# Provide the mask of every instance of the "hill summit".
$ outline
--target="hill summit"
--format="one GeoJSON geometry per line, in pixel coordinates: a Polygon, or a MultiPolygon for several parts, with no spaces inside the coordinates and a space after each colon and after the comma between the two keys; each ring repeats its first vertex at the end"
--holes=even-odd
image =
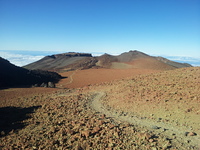
{"type": "Polygon", "coordinates": [[[86,53],[81,53],[71,52],[47,56],[38,61],[34,62],[23,67],[29,69],[38,69],[56,71],[61,72],[65,71],[69,71],[79,69],[100,68],[110,68],[121,69],[134,68],[149,69],[164,70],[168,70],[178,68],[187,67],[191,67],[191,65],[190,64],[174,62],[162,57],[154,57],[139,51],[135,50],[130,50],[132,51],[122,53],[122,54],[115,56],[106,53],[102,55],[97,57],[93,57],[92,54],[86,53]]]}

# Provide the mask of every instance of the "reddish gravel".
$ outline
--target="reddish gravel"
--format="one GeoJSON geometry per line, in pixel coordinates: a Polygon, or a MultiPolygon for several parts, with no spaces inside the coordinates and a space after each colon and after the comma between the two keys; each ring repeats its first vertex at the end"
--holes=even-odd
{"type": "Polygon", "coordinates": [[[0,91],[0,149],[92,149],[129,149],[144,150],[148,149],[153,150],[167,149],[176,150],[194,149],[197,150],[200,148],[195,140],[199,139],[200,131],[199,125],[200,123],[199,118],[200,99],[199,95],[200,87],[200,67],[193,67],[161,72],[153,70],[111,70],[103,69],[79,70],[72,72],[64,73],[72,77],[61,81],[56,89],[46,88],[21,88],[5,89],[0,91]],[[149,130],[144,124],[140,125],[130,120],[131,115],[147,123],[154,123],[149,130]],[[181,135],[176,132],[169,132],[172,128],[162,128],[159,124],[169,125],[180,130],[181,135]],[[98,112],[93,105],[93,101],[101,103],[96,103],[100,109],[98,112]],[[60,87],[78,87],[75,89],[63,89],[60,87]],[[98,96],[99,92],[105,93],[103,95],[98,96]],[[120,80],[123,77],[131,77],[129,78],[120,80]],[[106,112],[101,112],[102,108],[106,112]],[[108,82],[112,80],[116,81],[108,82]]]}

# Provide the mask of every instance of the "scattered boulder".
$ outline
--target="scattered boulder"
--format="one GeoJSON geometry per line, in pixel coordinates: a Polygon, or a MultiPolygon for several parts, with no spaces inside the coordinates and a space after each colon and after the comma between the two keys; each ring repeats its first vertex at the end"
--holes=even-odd
{"type": "Polygon", "coordinates": [[[197,134],[193,132],[185,132],[185,136],[196,136],[197,134]]]}
{"type": "Polygon", "coordinates": [[[56,87],[54,83],[52,82],[48,82],[48,87],[51,88],[55,88],[56,87]]]}
{"type": "Polygon", "coordinates": [[[47,83],[43,83],[39,86],[42,87],[48,87],[47,83]]]}

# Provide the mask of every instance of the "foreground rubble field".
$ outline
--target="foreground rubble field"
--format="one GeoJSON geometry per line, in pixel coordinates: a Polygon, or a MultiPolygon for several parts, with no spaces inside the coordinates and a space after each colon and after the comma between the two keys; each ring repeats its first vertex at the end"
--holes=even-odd
{"type": "MultiPolygon", "coordinates": [[[[89,106],[88,102],[92,100],[93,95],[77,94],[80,91],[71,91],[58,91],[52,94],[45,95],[41,94],[29,97],[25,99],[21,98],[21,107],[7,107],[1,108],[1,112],[7,113],[4,117],[10,120],[3,122],[4,126],[1,125],[1,134],[0,145],[2,149],[111,149],[113,148],[130,149],[134,148],[139,149],[143,149],[153,147],[166,147],[164,148],[171,147],[170,140],[160,136],[159,137],[150,132],[145,129],[136,128],[135,126],[125,122],[115,121],[115,120],[95,111],[89,106]],[[23,114],[28,116],[25,120],[20,120],[23,114]],[[12,129],[14,123],[17,127],[11,130],[12,129]],[[12,115],[18,118],[13,119],[12,115]],[[21,121],[19,125],[19,121],[21,121]]],[[[18,104],[13,101],[13,106],[18,104]]]]}
{"type": "Polygon", "coordinates": [[[197,142],[199,140],[200,130],[199,111],[200,69],[197,67],[164,72],[145,75],[141,75],[128,79],[94,85],[86,86],[82,88],[70,89],[31,88],[29,89],[6,89],[0,91],[0,133],[0,149],[92,149],[119,149],[154,150],[165,149],[178,150],[193,149],[198,150],[199,146],[197,142]],[[171,129],[178,129],[180,133],[171,129]]]}

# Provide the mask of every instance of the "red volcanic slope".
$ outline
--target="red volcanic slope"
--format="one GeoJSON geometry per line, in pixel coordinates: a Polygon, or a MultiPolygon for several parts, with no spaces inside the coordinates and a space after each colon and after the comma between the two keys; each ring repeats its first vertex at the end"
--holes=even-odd
{"type": "Polygon", "coordinates": [[[114,64],[114,68],[118,68],[122,69],[127,67],[128,66],[123,64],[125,63],[129,63],[133,66],[128,68],[137,68],[141,66],[142,68],[149,69],[160,69],[160,67],[156,68],[156,67],[161,65],[168,70],[168,69],[172,69],[184,67],[190,67],[191,65],[170,61],[164,58],[158,57],[153,57],[141,52],[134,50],[136,51],[131,51],[123,53],[117,56],[114,56],[107,54],[97,57],[92,57],[92,55],[91,54],[79,53],[66,53],[49,56],[47,56],[42,59],[38,61],[25,66],[24,67],[28,69],[34,69],[51,70],[60,72],[74,70],[78,69],[99,68],[113,68],[113,62],[114,64]],[[142,63],[144,64],[142,65],[137,65],[136,62],[141,64],[142,63]],[[142,62],[138,62],[138,59],[144,61],[142,62]],[[154,66],[152,68],[152,65],[156,65],[154,66]],[[130,62],[134,62],[135,63],[130,63],[130,62]]]}

